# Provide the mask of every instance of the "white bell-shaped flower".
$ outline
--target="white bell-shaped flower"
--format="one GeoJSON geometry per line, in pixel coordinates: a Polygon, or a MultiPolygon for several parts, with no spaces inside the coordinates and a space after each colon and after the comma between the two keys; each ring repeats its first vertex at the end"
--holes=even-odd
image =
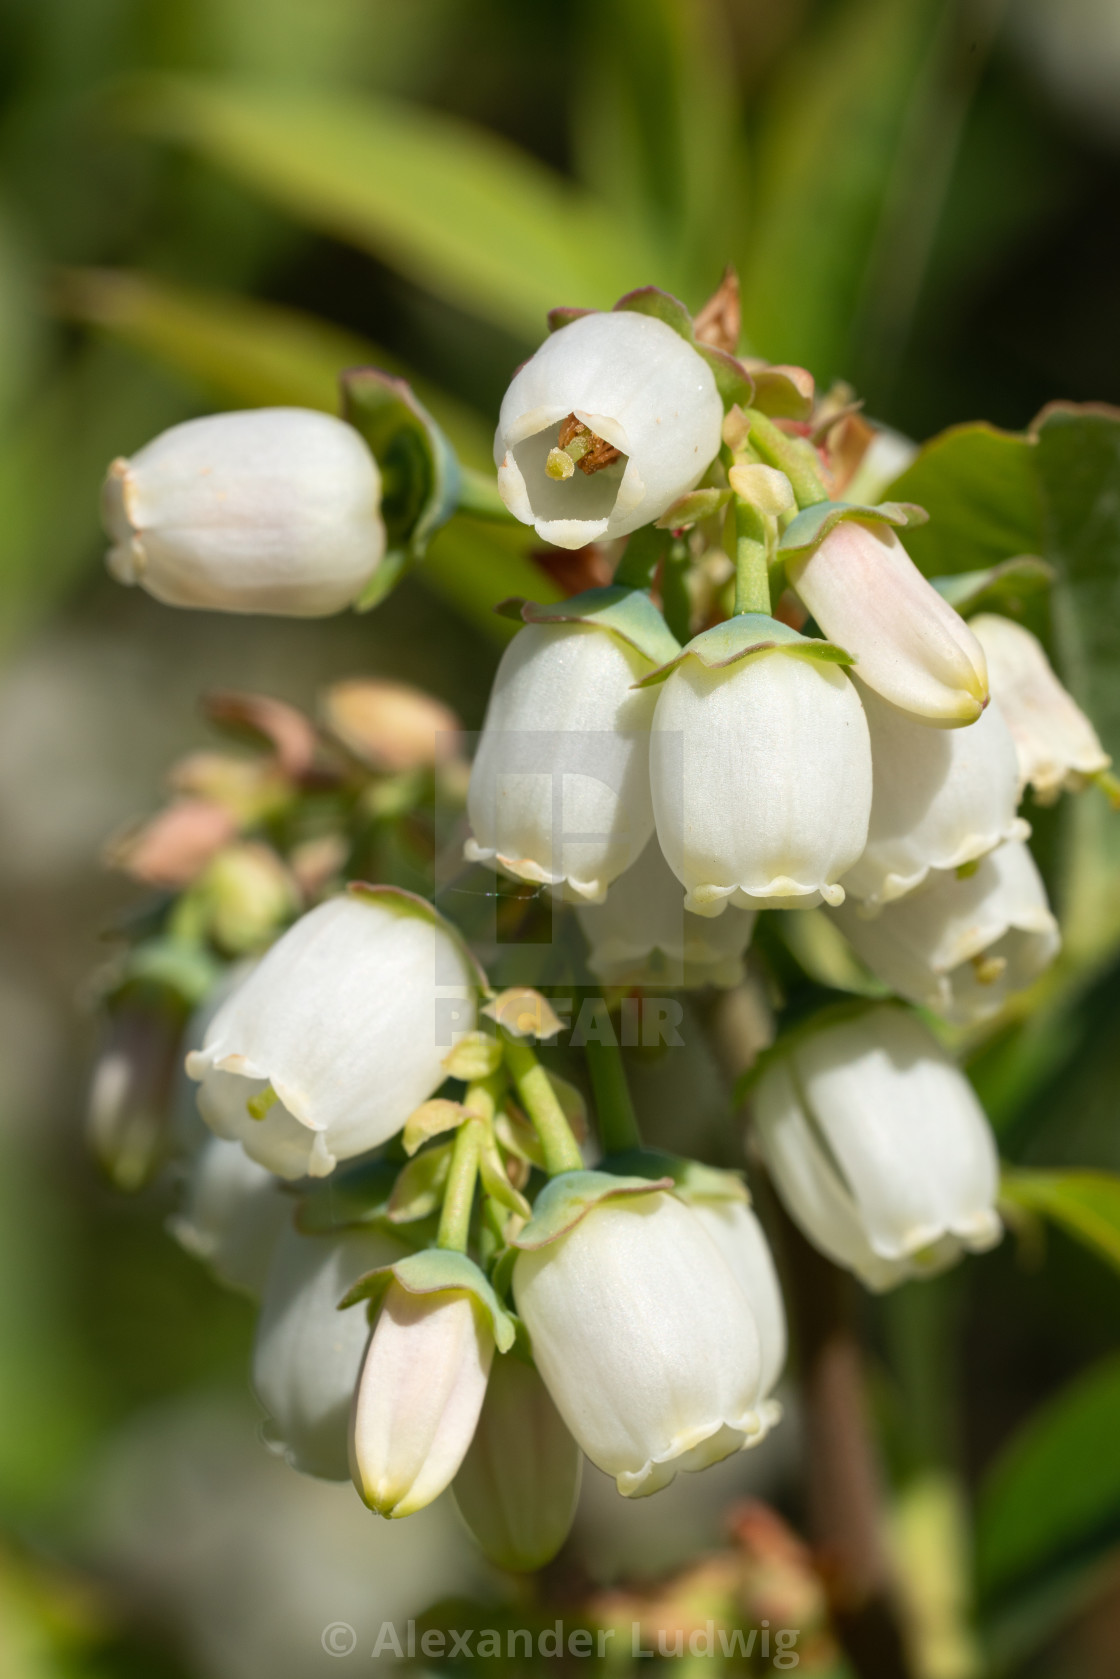
{"type": "Polygon", "coordinates": [[[1063,790],[1079,790],[1086,779],[1108,768],[1111,762],[1092,725],[1054,673],[1042,645],[1033,634],[1013,621],[995,614],[979,614],[969,624],[986,654],[993,696],[1004,715],[1017,751],[1021,785],[1031,785],[1039,803],[1052,803],[1063,790]]]}
{"type": "Polygon", "coordinates": [[[768,1428],[780,1420],[780,1407],[771,1397],[785,1365],[788,1342],[784,1304],[771,1250],[751,1205],[735,1199],[711,1199],[690,1195],[688,1203],[719,1250],[749,1301],[759,1335],[761,1361],[759,1414],[768,1428]]]}
{"type": "Polygon", "coordinates": [[[389,1283],[362,1368],[351,1421],[350,1454],[352,1478],[365,1504],[385,1517],[404,1517],[432,1502],[453,1480],[470,1445],[483,1403],[495,1344],[490,1322],[476,1298],[468,1292],[411,1293],[395,1280],[389,1283]]]}
{"type": "Polygon", "coordinates": [[[512,1280],[517,1309],[529,1331],[536,1363],[568,1428],[593,1463],[612,1476],[624,1497],[651,1494],[672,1481],[678,1472],[699,1470],[760,1439],[767,1423],[760,1413],[761,1353],[756,1319],[739,1282],[695,1212],[671,1195],[659,1191],[600,1202],[556,1240],[518,1255],[512,1280]]]}
{"type": "Polygon", "coordinates": [[[473,834],[465,847],[468,860],[489,863],[515,878],[560,888],[565,897],[601,903],[611,882],[638,859],[653,830],[649,784],[649,734],[655,703],[654,693],[633,687],[655,664],[621,635],[587,622],[526,623],[505,651],[495,678],[470,780],[467,811],[473,834]]]}
{"type": "Polygon", "coordinates": [[[342,610],[358,598],[378,567],[385,550],[379,469],[366,443],[353,427],[326,413],[296,408],[266,408],[191,419],[161,434],[130,458],[113,461],[102,494],[103,522],[112,542],[106,564],[119,582],[139,584],[160,601],[173,606],[282,615],[321,616],[342,610]]]}
{"type": "Polygon", "coordinates": [[[1025,843],[1011,841],[990,852],[965,879],[953,872],[933,874],[922,888],[885,908],[874,919],[865,919],[851,901],[833,913],[846,938],[874,974],[902,996],[958,1024],[973,1024],[999,1012],[1009,995],[1030,985],[1056,957],[1061,940],[1038,870],[1025,843]]]}
{"type": "Polygon", "coordinates": [[[510,511],[548,542],[571,549],[625,535],[655,520],[697,483],[719,451],[723,409],[712,371],[699,353],[663,321],[641,313],[618,311],[584,315],[552,334],[514,376],[502,402],[494,447],[500,493],[510,511]]]}
{"type": "Polygon", "coordinates": [[[326,1480],[348,1480],[348,1426],[354,1394],[369,1335],[369,1322],[361,1304],[340,1312],[339,1303],[360,1276],[402,1258],[405,1249],[391,1237],[377,1230],[354,1228],[331,1234],[306,1235],[291,1226],[280,1239],[265,1288],[253,1349],[252,1386],[267,1415],[264,1435],[293,1468],[326,1480]]]}
{"type": "Polygon", "coordinates": [[[888,1003],[807,1031],[764,1070],[754,1093],[755,1132],[772,1179],[790,1215],[817,1248],[877,1290],[946,1268],[966,1249],[979,1252],[998,1242],[1002,1228],[995,1207],[999,1181],[998,1157],[990,1127],[969,1082],[917,1019],[900,1007],[888,1003]]]}
{"type": "Polygon", "coordinates": [[[252,1158],[283,1177],[326,1176],[339,1161],[385,1143],[446,1077],[442,1062],[457,1035],[474,1027],[477,983],[463,946],[429,906],[405,893],[369,890],[334,899],[307,913],[277,942],[215,1015],[205,1033],[202,1049],[188,1056],[187,1071],[201,1086],[197,1097],[203,1117],[217,1135],[240,1142],[252,1158]]]}
{"type": "Polygon", "coordinates": [[[582,1475],[583,1455],[564,1424],[536,1368],[517,1352],[495,1358],[476,1432],[451,1488],[457,1507],[489,1560],[515,1572],[536,1570],[552,1560],[567,1537],[575,1515],[582,1475]]]}
{"type": "Polygon", "coordinates": [[[828,638],[855,655],[860,680],[894,705],[935,726],[954,727],[975,721],[989,697],[985,653],[963,619],[918,571],[892,528],[882,522],[847,520],[837,522],[817,547],[792,555],[787,562],[788,580],[828,638]]]}
{"type": "Polygon", "coordinates": [[[864,851],[871,800],[872,770],[868,731],[858,694],[843,670],[780,645],[725,666],[710,666],[687,654],[660,687],[650,749],[650,769],[658,840],[669,866],[686,888],[686,907],[703,915],[719,915],[729,903],[748,909],[771,907],[805,908],[844,900],[840,880],[864,851]]]}
{"type": "Polygon", "coordinates": [[[881,698],[856,678],[872,740],[873,794],[867,844],[861,858],[843,878],[844,889],[871,910],[914,891],[933,870],[951,870],[982,857],[1007,839],[1026,839],[1030,827],[1018,817],[1018,766],[1014,744],[997,704],[991,703],[973,724],[954,730],[934,730],[881,698]]]}
{"type": "Polygon", "coordinates": [[[168,1220],[168,1228],[184,1249],[203,1262],[224,1285],[255,1298],[262,1294],[277,1243],[292,1221],[293,1203],[282,1191],[276,1175],[248,1157],[239,1144],[208,1135],[188,1168],[182,1209],[168,1220]]]}
{"type": "Polygon", "coordinates": [[[743,956],[751,938],[757,916],[750,911],[735,909],[719,917],[701,917],[685,909],[683,887],[666,862],[655,836],[648,843],[639,860],[613,882],[602,905],[580,905],[576,914],[590,947],[588,967],[605,985],[661,985],[674,987],[731,986],[741,983],[744,973],[743,956]]]}

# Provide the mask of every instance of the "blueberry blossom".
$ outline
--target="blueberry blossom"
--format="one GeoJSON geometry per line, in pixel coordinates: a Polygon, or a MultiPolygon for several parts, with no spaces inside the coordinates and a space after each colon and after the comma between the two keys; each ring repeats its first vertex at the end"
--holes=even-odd
{"type": "Polygon", "coordinates": [[[755,1133],[774,1184],[790,1214],[815,1246],[877,1290],[946,1268],[965,1250],[982,1251],[999,1240],[1002,1228],[995,1208],[999,1179],[998,1157],[989,1125],[969,1082],[912,1014],[889,1003],[807,1027],[764,1068],[753,1095],[755,1133]]]}
{"type": "Polygon", "coordinates": [[[298,408],[265,408],[199,418],[174,426],[143,447],[134,457],[113,461],[102,494],[103,521],[112,542],[106,564],[119,582],[139,585],[167,605],[215,610],[316,617],[339,611],[355,602],[377,569],[385,550],[380,473],[370,450],[355,428],[327,414],[298,408]]]}
{"type": "Polygon", "coordinates": [[[644,314],[619,311],[584,315],[552,334],[514,376],[502,402],[494,447],[500,493],[510,511],[547,541],[570,549],[628,534],[655,520],[698,481],[719,451],[723,408],[712,371],[699,353],[665,322],[644,314]]]}

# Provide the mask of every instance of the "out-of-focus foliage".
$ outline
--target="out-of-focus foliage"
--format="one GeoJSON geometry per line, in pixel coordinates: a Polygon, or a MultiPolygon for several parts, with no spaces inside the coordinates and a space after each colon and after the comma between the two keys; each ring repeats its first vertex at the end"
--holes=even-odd
{"type": "MultiPolygon", "coordinates": [[[[191,1472],[167,1494],[183,1543],[166,1568],[197,1594],[168,1612],[142,1521],[112,1554],[157,1621],[80,1588],[43,1558],[105,1556],[88,1534],[91,1463],[145,1406],[242,1383],[252,1312],[216,1289],[160,1232],[166,1187],[126,1207],[91,1182],[76,1135],[83,1069],[73,997],[121,895],[96,877],[93,836],[157,800],[158,766],[197,739],[186,717],[199,684],[262,685],[306,703],[327,678],[365,665],[427,683],[476,722],[504,622],[489,610],[502,595],[555,593],[523,533],[462,522],[440,534],[415,577],[373,618],[297,629],[175,618],[100,582],[97,492],[105,463],[174,421],[211,407],[287,402],[332,409],[340,367],[369,361],[407,375],[469,464],[486,466],[496,401],[554,304],[606,305],[627,288],[656,282],[698,306],[731,258],[740,267],[750,348],[851,382],[876,416],[921,439],[974,415],[929,446],[895,488],[933,513],[912,549],[930,575],[963,572],[1038,553],[1058,574],[1049,616],[1033,596],[1023,610],[1120,759],[1120,420],[1114,412],[1055,408],[1031,425],[1049,399],[1120,401],[1120,340],[1115,301],[1120,72],[1110,0],[789,0],[605,0],[589,13],[484,0],[12,0],[0,16],[0,597],[6,672],[0,736],[0,1003],[0,1517],[15,1537],[0,1553],[0,1674],[235,1674],[221,1582],[250,1539],[226,1522],[222,1565],[204,1570],[206,1497],[229,1500],[230,1476],[171,1427],[144,1459],[145,1485],[182,1449],[191,1472]]],[[[959,1276],[964,1416],[957,1419],[951,1312],[874,1310],[898,1466],[935,1458],[979,1488],[977,1587],[984,1631],[1006,1672],[1104,1674],[1047,1644],[1116,1586],[1120,1516],[1115,1329],[1118,1292],[1114,1197],[1120,1162],[1115,1093],[1120,1066],[1120,820],[1094,792],[1032,817],[1067,944],[1038,1012],[971,1050],[971,1068],[1013,1163],[1014,1241],[959,1276]]],[[[307,1564],[269,1547],[273,1597],[307,1564]]],[[[317,1634],[288,1657],[301,1678],[320,1660],[317,1634]]],[[[655,1503],[640,1513],[646,1539],[681,1509],[655,1503]]],[[[272,1665],[283,1652],[266,1640],[242,1655],[272,1665]]],[[[292,1520],[330,1529],[306,1500],[292,1520]]],[[[261,1502],[280,1533],[282,1493],[261,1502]]]]}

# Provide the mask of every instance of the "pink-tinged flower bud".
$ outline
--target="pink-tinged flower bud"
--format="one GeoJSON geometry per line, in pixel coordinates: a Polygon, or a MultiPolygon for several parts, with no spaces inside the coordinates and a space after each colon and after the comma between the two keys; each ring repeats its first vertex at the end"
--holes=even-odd
{"type": "Polygon", "coordinates": [[[245,613],[316,616],[338,612],[358,599],[380,563],[385,547],[379,468],[356,429],[325,413],[295,408],[264,408],[192,419],[163,433],[130,458],[113,461],[103,491],[103,522],[113,544],[106,563],[119,582],[140,585],[161,602],[175,606],[245,613]]]}
{"type": "Polygon", "coordinates": [[[452,1486],[456,1505],[488,1559],[515,1572],[536,1570],[554,1558],[571,1530],[579,1494],[583,1460],[581,1451],[566,1428],[533,1364],[515,1352],[495,1358],[476,1432],[452,1486]]]}
{"type": "Polygon", "coordinates": [[[602,905],[579,905],[576,915],[590,946],[588,968],[607,985],[661,985],[673,987],[734,986],[743,981],[743,956],[751,939],[756,917],[751,911],[735,910],[718,917],[701,917],[685,909],[684,888],[666,862],[655,837],[636,862],[613,882],[602,905]]]}
{"type": "Polygon", "coordinates": [[[199,1106],[208,1125],[219,1135],[240,1142],[251,1157],[283,1177],[325,1176],[342,1160],[376,1147],[401,1129],[409,1115],[445,1078],[443,1061],[456,1035],[475,1026],[477,979],[456,936],[431,908],[408,894],[384,890],[335,898],[304,915],[268,952],[211,1019],[200,1050],[187,1057],[187,1072],[200,1083],[199,1106]]]}
{"type": "Polygon", "coordinates": [[[686,888],[686,907],[703,915],[719,915],[728,903],[747,909],[774,907],[805,908],[844,900],[840,880],[858,859],[866,841],[872,789],[871,755],[866,721],[854,686],[839,666],[802,656],[795,648],[776,646],[728,666],[711,666],[686,656],[660,688],[649,754],[658,841],[671,869],[686,888]]]}
{"type": "Polygon", "coordinates": [[[976,861],[1006,840],[1027,838],[1030,827],[1017,816],[1019,783],[1015,746],[998,706],[992,702],[972,725],[953,730],[934,730],[881,698],[856,679],[871,737],[873,793],[867,845],[857,864],[842,878],[845,890],[872,911],[917,889],[933,870],[950,870],[976,861]]]}
{"type": "Polygon", "coordinates": [[[976,720],[988,699],[987,670],[983,651],[967,624],[918,571],[892,529],[884,523],[840,520],[817,547],[787,563],[788,580],[829,639],[847,649],[856,659],[860,680],[892,704],[933,726],[956,727],[976,720]]]}
{"type": "Polygon", "coordinates": [[[1040,804],[1052,803],[1063,790],[1079,790],[1088,778],[1108,768],[1111,762],[1090,722],[1056,676],[1038,639],[1023,627],[997,614],[980,614],[969,622],[987,657],[993,697],[1003,712],[1017,751],[1021,786],[1031,785],[1040,804]]]}
{"type": "Polygon", "coordinates": [[[535,1360],[564,1422],[593,1463],[612,1476],[624,1497],[649,1495],[672,1481],[678,1472],[700,1470],[757,1441],[766,1432],[767,1418],[760,1414],[762,1359],[755,1315],[739,1282],[693,1209],[665,1192],[601,1201],[553,1241],[518,1255],[513,1284],[517,1309],[530,1333],[535,1360]]]}
{"type": "Polygon", "coordinates": [[[489,1320],[476,1298],[466,1291],[413,1294],[395,1280],[389,1283],[364,1362],[354,1402],[350,1439],[351,1473],[362,1500],[385,1517],[406,1517],[430,1503],[452,1482],[470,1445],[483,1403],[495,1343],[489,1320]]]}
{"type": "Polygon", "coordinates": [[[852,901],[832,913],[855,951],[877,977],[910,1001],[929,1008],[955,1024],[974,1024],[999,1012],[1009,995],[1030,985],[1056,957],[1061,938],[1031,853],[1023,842],[1009,841],[987,855],[965,879],[952,872],[935,872],[921,889],[887,906],[874,919],[865,919],[852,901]]]}
{"type": "Polygon", "coordinates": [[[470,780],[467,810],[473,834],[466,847],[467,860],[487,863],[518,879],[559,887],[567,898],[601,903],[609,883],[638,859],[653,829],[649,784],[649,735],[656,695],[633,685],[652,670],[655,662],[614,632],[586,622],[526,623],[505,651],[494,682],[470,780]]]}
{"type": "Polygon", "coordinates": [[[621,311],[587,314],[555,332],[515,374],[502,402],[494,449],[500,493],[510,511],[547,541],[571,550],[624,535],[659,518],[677,498],[695,486],[719,450],[723,410],[713,374],[704,359],[673,329],[650,315],[621,311]]]}
{"type": "Polygon", "coordinates": [[[999,1179],[998,1158],[990,1127],[969,1082],[908,1010],[881,1004],[807,1031],[766,1066],[754,1093],[755,1129],[769,1172],[788,1211],[810,1241],[835,1262],[854,1271],[871,1289],[885,1290],[911,1277],[931,1275],[953,1263],[964,1250],[982,1251],[1000,1240],[1001,1224],[995,1208],[999,1179]]]}
{"type": "Polygon", "coordinates": [[[266,1414],[265,1437],[293,1468],[322,1479],[341,1481],[349,1479],[348,1430],[355,1389],[369,1337],[369,1323],[361,1306],[339,1311],[339,1302],[357,1280],[371,1270],[401,1259],[406,1251],[395,1239],[375,1229],[350,1228],[334,1234],[304,1234],[291,1225],[290,1197],[280,1197],[289,1203],[288,1221],[269,1270],[253,1348],[252,1387],[266,1414]]]}

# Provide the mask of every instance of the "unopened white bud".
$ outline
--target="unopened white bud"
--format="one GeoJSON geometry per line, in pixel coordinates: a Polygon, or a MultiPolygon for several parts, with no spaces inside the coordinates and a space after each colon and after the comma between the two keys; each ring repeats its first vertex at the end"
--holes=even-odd
{"type": "Polygon", "coordinates": [[[609,884],[639,857],[653,829],[648,770],[649,733],[656,697],[651,690],[635,690],[633,685],[654,668],[653,662],[617,634],[589,623],[526,623],[507,648],[496,675],[470,779],[467,810],[473,834],[465,849],[468,860],[490,863],[515,878],[560,887],[567,898],[601,903],[609,884]]]}
{"type": "Polygon", "coordinates": [[[1110,762],[1091,723],[1055,675],[1040,642],[1027,629],[997,614],[980,614],[969,622],[987,658],[993,696],[1005,717],[1017,751],[1021,785],[1031,785],[1040,803],[1051,803],[1064,790],[1077,790],[1087,778],[1108,768],[1110,762]]]}
{"type": "Polygon", "coordinates": [[[489,1320],[470,1292],[411,1293],[395,1280],[389,1284],[365,1358],[355,1398],[350,1437],[351,1473],[362,1500],[384,1517],[406,1517],[433,1501],[455,1477],[475,1433],[495,1346],[489,1320]]]}
{"type": "Polygon", "coordinates": [[[588,967],[605,985],[662,985],[675,987],[732,986],[743,981],[743,956],[751,938],[757,916],[739,908],[718,917],[701,917],[685,909],[684,887],[668,866],[655,836],[649,841],[639,860],[613,882],[602,905],[580,905],[576,914],[590,947],[588,967]]]}
{"type": "Polygon", "coordinates": [[[354,428],[328,414],[297,408],[268,408],[214,415],[182,423],[161,434],[131,458],[113,462],[103,490],[103,521],[113,544],[106,561],[117,581],[138,584],[168,605],[233,612],[305,616],[332,614],[354,603],[372,577],[385,551],[385,532],[380,513],[381,476],[368,446],[354,428]]]}
{"type": "Polygon", "coordinates": [[[332,1234],[305,1235],[289,1224],[276,1250],[263,1295],[253,1350],[252,1386],[267,1415],[265,1437],[293,1468],[323,1479],[343,1481],[349,1478],[348,1431],[353,1398],[369,1334],[366,1310],[361,1304],[340,1312],[338,1304],[355,1282],[369,1271],[401,1259],[406,1250],[391,1237],[376,1230],[355,1228],[332,1234]]]}
{"type": "Polygon", "coordinates": [[[856,678],[872,740],[873,794],[867,845],[857,864],[843,877],[844,888],[871,910],[913,891],[935,870],[951,870],[976,861],[1005,840],[1026,838],[1030,827],[1017,816],[1018,770],[1014,744],[997,704],[991,703],[973,724],[954,730],[932,729],[879,697],[856,678]]]}
{"type": "Polygon", "coordinates": [[[770,1426],[780,1417],[780,1407],[770,1398],[784,1368],[788,1341],[784,1304],[773,1258],[761,1226],[750,1205],[735,1199],[707,1199],[696,1196],[689,1198],[689,1204],[738,1281],[750,1305],[759,1335],[761,1364],[759,1389],[761,1417],[770,1426]]]}
{"type": "Polygon", "coordinates": [[[999,1012],[1009,995],[1030,985],[1056,957],[1061,939],[1039,874],[1026,844],[1010,840],[983,858],[972,873],[936,872],[921,889],[887,906],[873,919],[865,919],[851,901],[832,913],[857,954],[877,976],[899,994],[957,1024],[973,1024],[999,1012]]]}
{"type": "Polygon", "coordinates": [[[855,656],[859,678],[886,700],[933,726],[954,727],[976,720],[988,697],[988,680],[983,650],[963,619],[917,570],[892,528],[882,523],[840,520],[817,547],[787,562],[788,580],[828,638],[855,656]]]}
{"type": "Polygon", "coordinates": [[[856,690],[841,668],[777,647],[729,666],[712,668],[689,656],[663,682],[654,719],[650,764],[658,841],[670,867],[687,890],[686,907],[702,914],[718,915],[729,902],[742,908],[797,907],[843,901],[841,878],[860,856],[866,840],[872,788],[871,754],[866,723],[856,690]]]}
{"type": "Polygon", "coordinates": [[[461,947],[443,922],[406,894],[385,892],[368,897],[349,895],[329,901],[303,916],[270,950],[209,1023],[201,1049],[188,1057],[187,1072],[200,1084],[199,1105],[205,1120],[218,1135],[239,1141],[251,1157],[283,1177],[324,1176],[341,1160],[374,1148],[392,1136],[445,1078],[444,1059],[456,1034],[474,1028],[476,981],[461,947]]]}
{"type": "Polygon", "coordinates": [[[674,330],[655,317],[620,311],[585,315],[552,334],[515,375],[503,399],[494,447],[500,494],[512,513],[547,541],[569,549],[625,535],[656,519],[697,483],[718,452],[723,411],[713,374],[704,359],[674,330]]]}
{"type": "Polygon", "coordinates": [[[755,1129],[770,1175],[789,1213],[816,1247],[877,1290],[946,1268],[966,1249],[981,1251],[999,1240],[1002,1228],[995,1208],[999,1178],[998,1157],[989,1125],[969,1082],[911,1013],[884,1004],[806,1032],[763,1071],[754,1096],[755,1129]]]}

